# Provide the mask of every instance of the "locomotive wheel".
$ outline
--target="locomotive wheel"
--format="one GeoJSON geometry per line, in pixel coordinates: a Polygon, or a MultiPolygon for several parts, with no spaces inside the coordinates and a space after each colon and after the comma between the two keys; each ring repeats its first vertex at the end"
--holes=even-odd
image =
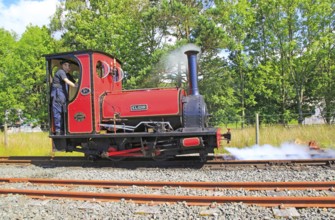
{"type": "Polygon", "coordinates": [[[153,160],[158,161],[166,161],[174,157],[176,155],[174,155],[170,153],[170,154],[163,151],[160,151],[160,154],[157,155],[153,155],[152,158],[153,160]]]}
{"type": "Polygon", "coordinates": [[[203,150],[199,152],[200,160],[200,162],[206,162],[207,160],[208,152],[207,152],[204,150],[203,150]]]}
{"type": "Polygon", "coordinates": [[[119,162],[126,159],[126,157],[108,157],[108,159],[115,162],[119,162]]]}
{"type": "Polygon", "coordinates": [[[154,160],[160,162],[161,161],[165,161],[169,159],[170,158],[164,155],[160,155],[152,157],[153,159],[154,160]]]}
{"type": "MultiPolygon", "coordinates": [[[[128,138],[123,138],[121,139],[116,139],[116,142],[114,146],[111,146],[112,149],[113,147],[113,151],[118,151],[127,150],[128,148],[130,149],[128,140],[126,139],[128,138]]],[[[117,162],[125,160],[125,159],[129,157],[121,156],[110,156],[106,158],[112,161],[117,162]]]]}
{"type": "Polygon", "coordinates": [[[82,143],[82,145],[85,151],[84,152],[85,157],[90,161],[93,162],[101,158],[99,152],[97,150],[97,145],[94,141],[90,141],[86,143],[82,143]]]}
{"type": "Polygon", "coordinates": [[[91,154],[85,154],[85,156],[90,162],[94,162],[98,160],[99,158],[99,156],[91,154]]]}

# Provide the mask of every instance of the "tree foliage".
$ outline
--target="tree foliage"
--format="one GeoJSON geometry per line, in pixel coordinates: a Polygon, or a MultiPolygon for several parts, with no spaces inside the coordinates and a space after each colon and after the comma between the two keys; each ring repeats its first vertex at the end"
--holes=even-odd
{"type": "Polygon", "coordinates": [[[0,122],[1,124],[5,122],[6,112],[11,109],[21,108],[19,101],[19,98],[17,94],[17,86],[15,78],[13,75],[17,72],[14,66],[15,62],[14,58],[15,56],[15,35],[3,29],[0,29],[0,57],[1,55],[0,64],[0,122]]]}
{"type": "Polygon", "coordinates": [[[6,111],[8,121],[6,122],[14,124],[23,119],[27,122],[32,122],[45,125],[47,118],[45,71],[45,62],[43,54],[51,53],[54,52],[54,41],[51,36],[49,30],[45,27],[29,26],[18,41],[7,32],[1,32],[3,35],[2,39],[4,43],[0,46],[3,53],[0,66],[1,66],[1,70],[0,74],[1,78],[0,84],[2,89],[0,94],[1,112],[3,117],[2,123],[4,122],[6,111]]]}
{"type": "Polygon", "coordinates": [[[15,77],[19,86],[19,97],[22,102],[24,112],[23,116],[28,121],[44,125],[47,120],[47,99],[46,94],[48,94],[46,90],[46,79],[45,60],[43,55],[54,52],[55,48],[55,44],[50,34],[50,32],[46,27],[28,26],[26,30],[17,43],[18,46],[16,51],[17,61],[16,59],[17,71],[15,77]]]}
{"type": "MultiPolygon", "coordinates": [[[[144,14],[148,7],[149,2],[144,0],[110,0],[92,1],[68,0],[59,6],[52,21],[53,31],[63,31],[62,35],[63,47],[69,50],[74,50],[91,49],[104,51],[114,55],[124,62],[123,68],[127,73],[128,83],[130,87],[135,87],[138,80],[136,74],[140,72],[150,60],[149,52],[153,50],[148,50],[146,46],[148,42],[144,40],[150,40],[143,34],[141,24],[143,17],[148,16],[144,14]]],[[[154,46],[151,41],[152,48],[154,46]]]]}

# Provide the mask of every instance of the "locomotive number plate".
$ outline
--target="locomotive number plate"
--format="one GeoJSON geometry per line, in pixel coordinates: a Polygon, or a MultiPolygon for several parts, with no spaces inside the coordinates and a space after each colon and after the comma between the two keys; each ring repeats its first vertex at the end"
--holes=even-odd
{"type": "Polygon", "coordinates": [[[144,111],[148,110],[148,105],[144,104],[141,104],[137,105],[131,105],[130,110],[133,111],[144,111]]]}
{"type": "Polygon", "coordinates": [[[75,114],[74,117],[75,121],[82,122],[84,119],[85,121],[86,115],[84,113],[80,112],[79,112],[75,114]]]}

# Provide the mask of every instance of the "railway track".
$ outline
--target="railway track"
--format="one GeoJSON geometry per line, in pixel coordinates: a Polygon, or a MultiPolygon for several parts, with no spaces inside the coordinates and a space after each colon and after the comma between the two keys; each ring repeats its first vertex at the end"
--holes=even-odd
{"type": "Polygon", "coordinates": [[[155,188],[170,187],[192,188],[199,189],[207,189],[205,190],[214,189],[235,189],[258,190],[326,190],[335,190],[335,181],[319,182],[175,182],[153,181],[123,181],[117,180],[113,181],[99,180],[88,180],[50,179],[28,178],[0,178],[0,183],[20,183],[43,184],[48,185],[71,186],[75,185],[78,186],[86,186],[107,188],[118,187],[130,187],[134,186],[141,187],[151,187],[155,188]]]}
{"type": "MultiPolygon", "coordinates": [[[[106,193],[69,191],[30,189],[16,189],[11,187],[9,188],[0,188],[0,194],[19,194],[28,196],[33,198],[44,199],[67,199],[84,200],[107,201],[116,201],[125,200],[137,203],[155,204],[185,202],[189,205],[209,205],[215,203],[243,203],[269,207],[273,207],[277,206],[284,207],[320,207],[335,208],[335,194],[330,196],[306,197],[308,196],[196,196],[174,195],[161,193],[157,194],[106,193]]],[[[329,182],[158,182],[136,181],[109,181],[87,180],[70,180],[19,178],[0,178],[0,184],[26,183],[30,183],[34,185],[42,184],[56,186],[54,185],[67,186],[73,189],[73,186],[83,186],[111,188],[116,187],[151,187],[155,188],[172,187],[192,188],[208,190],[228,189],[264,190],[330,190],[334,191],[335,181],[329,182]]]]}
{"type": "Polygon", "coordinates": [[[33,156],[29,157],[23,156],[18,156],[14,157],[0,157],[0,164],[8,164],[31,165],[29,164],[40,166],[72,166],[95,167],[114,167],[131,168],[146,167],[179,168],[185,167],[190,168],[197,168],[222,169],[226,167],[243,166],[254,166],[258,167],[277,166],[328,166],[333,167],[335,164],[335,158],[307,159],[270,160],[228,160],[217,157],[209,157],[206,163],[201,162],[193,156],[191,157],[178,157],[173,160],[163,161],[154,161],[150,159],[128,159],[121,161],[113,161],[106,159],[102,159],[94,161],[90,161],[84,157],[45,157],[33,156]]]}

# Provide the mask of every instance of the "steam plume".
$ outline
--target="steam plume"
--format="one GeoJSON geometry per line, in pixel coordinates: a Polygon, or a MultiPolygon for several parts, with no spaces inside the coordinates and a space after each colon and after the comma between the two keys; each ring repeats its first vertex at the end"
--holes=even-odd
{"type": "MultiPolygon", "coordinates": [[[[188,66],[187,65],[187,57],[184,53],[189,50],[195,50],[200,52],[200,48],[197,46],[193,44],[187,44],[175,50],[174,50],[167,55],[167,56],[163,58],[163,62],[166,70],[171,71],[176,71],[178,63],[182,64],[184,66],[188,66]]],[[[182,69],[185,71],[186,71],[185,67],[182,69]]]]}
{"type": "Polygon", "coordinates": [[[286,159],[301,159],[324,158],[335,158],[335,151],[329,149],[322,151],[316,151],[310,150],[308,146],[301,145],[292,143],[283,143],[280,147],[276,147],[269,145],[265,145],[261,146],[259,145],[255,145],[251,147],[245,148],[234,148],[226,147],[225,149],[238,159],[243,160],[263,160],[286,159]]]}
{"type": "Polygon", "coordinates": [[[166,69],[171,69],[176,67],[176,64],[181,63],[182,63],[185,65],[187,65],[187,57],[184,53],[189,50],[195,50],[200,52],[200,48],[197,46],[193,44],[186,44],[179,48],[174,50],[165,57],[165,65],[166,69]]]}

